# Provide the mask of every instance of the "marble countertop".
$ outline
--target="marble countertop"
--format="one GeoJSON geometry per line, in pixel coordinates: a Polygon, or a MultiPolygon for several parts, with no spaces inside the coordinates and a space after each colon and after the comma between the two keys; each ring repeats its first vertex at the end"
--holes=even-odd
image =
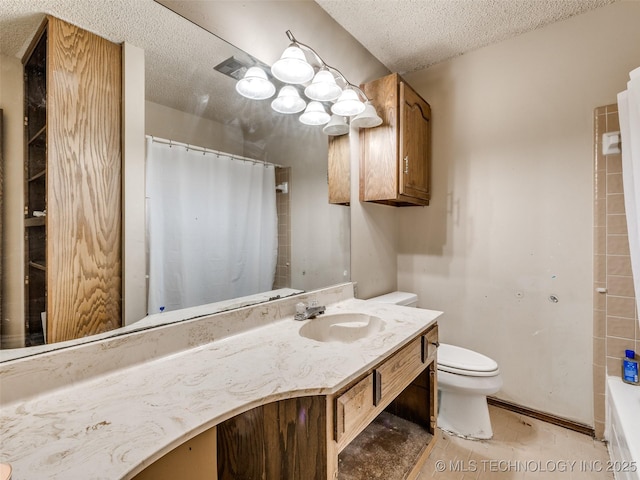
{"type": "Polygon", "coordinates": [[[327,305],[327,313],[356,312],[376,315],[384,321],[384,329],[374,336],[346,344],[337,342],[323,343],[301,337],[298,332],[304,323],[293,320],[292,313],[271,322],[222,338],[146,361],[115,369],[39,394],[4,402],[0,414],[0,461],[12,464],[15,479],[130,478],[182,443],[223,421],[258,405],[285,398],[336,392],[387,356],[396,351],[433,323],[441,312],[382,304],[354,299],[348,299],[327,305]]]}

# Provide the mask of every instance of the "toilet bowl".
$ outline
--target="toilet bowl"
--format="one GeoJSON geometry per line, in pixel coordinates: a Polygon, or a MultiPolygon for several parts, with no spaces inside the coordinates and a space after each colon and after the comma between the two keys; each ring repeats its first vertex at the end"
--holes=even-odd
{"type": "MultiPolygon", "coordinates": [[[[493,435],[486,397],[499,391],[503,383],[497,363],[490,358],[475,351],[452,345],[440,343],[437,355],[437,374],[439,401],[438,410],[438,425],[441,429],[464,438],[479,439],[490,439],[493,435]]],[[[393,292],[368,300],[383,303],[389,303],[413,307],[417,306],[417,294],[405,292],[393,292]]]]}
{"type": "Polygon", "coordinates": [[[489,414],[486,396],[497,393],[503,384],[497,363],[490,358],[477,352],[456,346],[441,343],[438,349],[437,362],[437,375],[439,395],[438,426],[444,430],[466,438],[481,439],[490,439],[493,435],[489,414]]]}

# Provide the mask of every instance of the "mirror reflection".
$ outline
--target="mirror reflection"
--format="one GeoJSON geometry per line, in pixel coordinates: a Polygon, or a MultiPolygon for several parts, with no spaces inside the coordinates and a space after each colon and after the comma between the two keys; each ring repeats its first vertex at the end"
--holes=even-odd
{"type": "Polygon", "coordinates": [[[295,118],[274,112],[267,101],[248,100],[235,92],[236,78],[214,68],[222,64],[250,65],[258,60],[153,1],[75,2],[70,0],[50,5],[43,1],[0,7],[0,59],[2,63],[0,105],[3,112],[2,162],[3,183],[1,341],[3,359],[33,352],[69,345],[71,339],[89,339],[124,333],[349,281],[349,208],[327,203],[327,138],[320,129],[304,125],[295,118]],[[52,41],[33,60],[42,75],[53,72],[55,46],[72,49],[95,33],[97,44],[84,49],[81,65],[104,67],[104,45],[116,45],[122,60],[106,67],[106,72],[121,71],[121,108],[115,128],[122,134],[105,135],[105,109],[78,72],[73,83],[62,84],[60,69],[43,83],[46,127],[26,136],[22,123],[26,104],[23,60],[35,51],[45,13],[71,24],[51,28],[52,41]],[[29,149],[24,147],[40,133],[40,142],[38,174],[27,170],[29,149]],[[29,205],[30,181],[39,174],[39,206],[29,205]],[[35,275],[41,276],[40,297],[28,296],[35,291],[35,275]],[[29,223],[39,224],[40,232],[30,241],[29,223]],[[115,297],[105,301],[104,292],[116,288],[115,297]],[[62,98],[72,107],[61,110],[62,98]],[[68,217],[78,222],[69,228],[68,217]],[[90,156],[95,163],[82,163],[90,156]]]}

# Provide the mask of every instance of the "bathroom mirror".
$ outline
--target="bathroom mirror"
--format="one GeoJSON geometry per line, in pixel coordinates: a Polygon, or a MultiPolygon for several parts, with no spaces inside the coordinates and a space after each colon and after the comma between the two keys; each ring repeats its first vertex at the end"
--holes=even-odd
{"type": "MultiPolygon", "coordinates": [[[[327,204],[327,138],[319,128],[302,125],[296,118],[272,112],[268,101],[258,102],[245,99],[235,92],[235,79],[213,68],[229,59],[247,61],[251,56],[152,0],[122,0],[111,2],[67,1],[52,3],[43,0],[29,2],[7,2],[0,5],[0,51],[3,70],[2,100],[21,96],[22,76],[9,83],[5,81],[8,70],[21,68],[20,60],[46,13],[52,15],[117,43],[125,42],[144,51],[145,73],[145,134],[277,164],[288,170],[287,193],[280,191],[276,195],[288,195],[289,208],[286,231],[278,231],[278,240],[289,260],[278,266],[285,279],[275,287],[286,287],[285,295],[350,281],[350,220],[348,207],[327,204]],[[206,125],[215,124],[224,135],[208,137],[206,125]]],[[[5,212],[2,231],[2,348],[1,361],[109,336],[125,334],[137,330],[245,305],[232,299],[185,313],[176,310],[157,322],[149,317],[139,322],[127,322],[122,328],[68,342],[14,349],[21,341],[11,337],[12,327],[24,322],[24,298],[23,293],[24,265],[22,211],[23,195],[21,123],[22,103],[0,104],[4,112],[5,138],[1,171],[4,175],[3,201],[5,212]]],[[[272,298],[269,291],[254,300],[266,301],[272,298]]],[[[131,199],[125,199],[122,207],[126,210],[131,199]]],[[[284,34],[279,49],[286,47],[284,34]]],[[[125,270],[124,277],[132,273],[125,270]]]]}

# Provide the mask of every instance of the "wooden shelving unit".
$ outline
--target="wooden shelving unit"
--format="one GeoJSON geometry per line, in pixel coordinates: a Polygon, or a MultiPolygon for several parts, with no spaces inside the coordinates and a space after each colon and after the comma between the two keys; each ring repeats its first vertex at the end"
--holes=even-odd
{"type": "Polygon", "coordinates": [[[43,315],[46,311],[47,289],[46,262],[46,216],[34,216],[34,212],[46,213],[47,203],[46,167],[47,149],[47,30],[43,27],[36,38],[24,63],[25,161],[24,167],[25,188],[25,224],[25,318],[26,346],[40,345],[46,342],[43,326],[43,315]]]}
{"type": "Polygon", "coordinates": [[[24,170],[25,308],[26,346],[63,341],[100,333],[121,326],[121,89],[121,47],[80,28],[50,16],[43,22],[24,58],[24,170]],[[42,325],[46,315],[46,330],[42,325]]]}

